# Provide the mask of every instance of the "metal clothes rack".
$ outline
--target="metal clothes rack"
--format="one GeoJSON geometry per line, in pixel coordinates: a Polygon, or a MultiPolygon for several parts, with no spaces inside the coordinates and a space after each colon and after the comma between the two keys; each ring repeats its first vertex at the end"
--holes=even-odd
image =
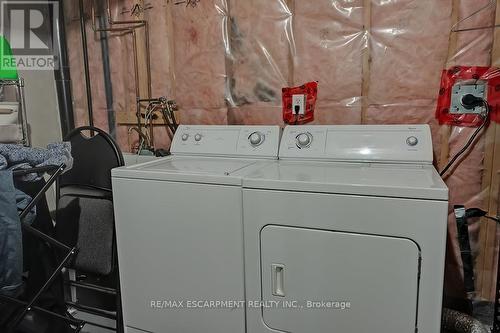
{"type": "Polygon", "coordinates": [[[31,145],[29,134],[29,130],[27,120],[26,108],[24,88],[24,78],[19,78],[17,79],[0,79],[0,87],[11,86],[15,86],[17,90],[17,95],[19,106],[19,110],[20,120],[23,137],[22,145],[29,146],[31,145]]]}
{"type": "Polygon", "coordinates": [[[41,174],[50,174],[50,177],[40,191],[36,194],[32,200],[20,214],[21,225],[23,230],[48,243],[58,249],[66,251],[66,255],[48,279],[29,301],[25,302],[0,294],[0,300],[2,300],[22,306],[22,310],[17,314],[12,315],[14,318],[10,321],[7,328],[9,333],[14,331],[29,312],[34,311],[58,320],[64,321],[75,328],[73,332],[78,333],[85,326],[86,322],[84,321],[69,317],[35,306],[42,293],[48,289],[58,276],[65,265],[69,261],[77,254],[77,247],[69,247],[35,228],[23,221],[23,220],[31,210],[44,196],[47,191],[55,182],[65,169],[66,165],[62,164],[58,166],[52,166],[38,167],[27,169],[13,171],[14,178],[34,173],[41,174]]]}

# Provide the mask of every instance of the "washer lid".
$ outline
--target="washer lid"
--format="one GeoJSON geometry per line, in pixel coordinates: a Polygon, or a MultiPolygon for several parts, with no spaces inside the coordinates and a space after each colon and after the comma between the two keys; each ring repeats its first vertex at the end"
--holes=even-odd
{"type": "Polygon", "coordinates": [[[376,196],[441,200],[448,200],[448,189],[432,165],[396,164],[365,163],[322,162],[306,161],[279,161],[247,174],[243,181],[243,186],[249,188],[270,189],[296,191],[329,193],[376,196]]]}
{"type": "Polygon", "coordinates": [[[122,167],[112,170],[112,177],[143,179],[205,183],[235,185],[242,185],[241,177],[244,169],[246,172],[251,167],[258,168],[269,162],[246,159],[228,158],[218,158],[190,156],[171,156],[159,160],[127,167],[122,167]]]}

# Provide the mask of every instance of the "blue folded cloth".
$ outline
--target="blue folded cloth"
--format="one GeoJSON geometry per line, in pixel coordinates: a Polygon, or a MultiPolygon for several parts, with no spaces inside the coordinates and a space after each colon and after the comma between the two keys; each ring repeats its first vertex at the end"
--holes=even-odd
{"type": "MultiPolygon", "coordinates": [[[[17,189],[16,188],[15,194],[17,209],[18,209],[18,213],[21,213],[29,204],[32,200],[32,198],[28,195],[21,191],[17,189]]],[[[37,215],[36,204],[28,213],[24,218],[23,221],[29,224],[33,223],[37,215]]]]}
{"type": "MultiPolygon", "coordinates": [[[[73,164],[73,159],[71,153],[71,144],[67,142],[49,144],[46,149],[42,148],[34,148],[16,144],[0,144],[0,170],[8,169],[9,170],[28,169],[34,167],[39,167],[65,164],[65,171],[70,170],[73,164]]],[[[30,181],[38,180],[41,176],[36,174],[31,174],[24,177],[23,180],[30,181]]]]}
{"type": "Polygon", "coordinates": [[[0,155],[0,170],[2,170],[6,169],[8,165],[7,160],[4,156],[0,155]]]}

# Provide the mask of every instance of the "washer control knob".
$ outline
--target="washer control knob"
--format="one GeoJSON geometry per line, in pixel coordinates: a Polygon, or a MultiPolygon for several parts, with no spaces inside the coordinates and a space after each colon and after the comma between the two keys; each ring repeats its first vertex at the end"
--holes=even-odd
{"type": "Polygon", "coordinates": [[[183,134],[181,138],[182,140],[183,141],[187,141],[189,137],[189,134],[185,133],[187,134],[183,134]]]}
{"type": "Polygon", "coordinates": [[[197,133],[194,137],[195,141],[199,142],[200,140],[201,142],[202,136],[202,135],[198,133],[198,135],[197,133]]]}
{"type": "Polygon", "coordinates": [[[264,142],[265,138],[265,136],[263,133],[259,132],[254,132],[249,136],[249,140],[251,144],[251,145],[255,147],[260,145],[264,142]]]}
{"type": "Polygon", "coordinates": [[[304,148],[310,146],[310,145],[312,142],[312,135],[309,133],[299,133],[301,134],[297,135],[296,140],[297,146],[300,148],[304,148]]]}
{"type": "Polygon", "coordinates": [[[408,137],[406,141],[407,145],[412,146],[416,146],[418,143],[419,142],[417,137],[413,136],[409,136],[411,137],[408,137]]]}

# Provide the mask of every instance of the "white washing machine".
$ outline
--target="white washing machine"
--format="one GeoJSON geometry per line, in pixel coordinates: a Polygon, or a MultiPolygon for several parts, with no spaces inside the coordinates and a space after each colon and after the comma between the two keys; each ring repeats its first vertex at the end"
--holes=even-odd
{"type": "Polygon", "coordinates": [[[283,332],[304,333],[412,333],[416,332],[439,333],[440,329],[448,202],[448,189],[432,165],[433,157],[430,128],[424,126],[292,126],[285,129],[281,140],[280,161],[250,173],[243,182],[246,294],[249,305],[247,309],[247,333],[283,332]]]}
{"type": "Polygon", "coordinates": [[[277,159],[281,129],[276,126],[180,126],[173,140],[170,157],[134,166],[119,168],[112,170],[118,253],[125,326],[128,333],[150,332],[229,333],[245,332],[244,285],[243,260],[242,186],[242,175],[277,159]]]}

